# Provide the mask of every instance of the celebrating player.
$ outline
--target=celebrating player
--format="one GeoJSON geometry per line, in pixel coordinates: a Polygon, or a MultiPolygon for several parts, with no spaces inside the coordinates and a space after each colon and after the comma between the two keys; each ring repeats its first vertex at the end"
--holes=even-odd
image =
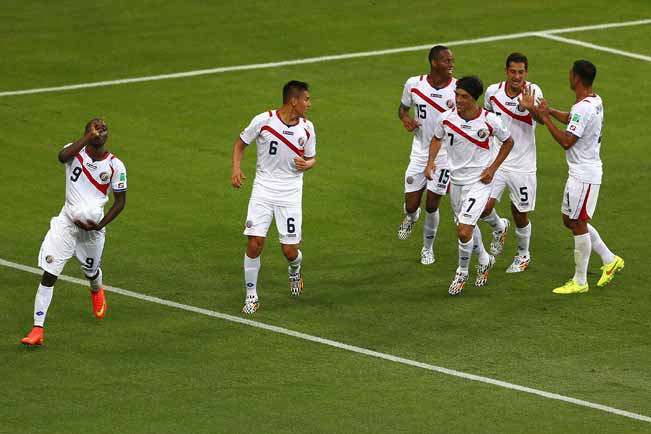
{"type": "Polygon", "coordinates": [[[595,211],[602,178],[602,164],[600,153],[604,112],[602,99],[594,93],[592,85],[596,76],[596,66],[587,60],[579,60],[574,62],[569,74],[570,87],[575,92],[576,100],[569,113],[550,108],[547,102],[542,99],[537,110],[540,118],[554,138],[565,151],[569,170],[569,174],[565,187],[561,209],[564,224],[574,235],[575,275],[566,284],[553,290],[557,294],[583,293],[588,291],[587,274],[589,259],[592,249],[600,256],[603,262],[602,273],[597,285],[601,287],[611,281],[616,272],[624,268],[624,262],[622,258],[613,254],[602,240],[598,232],[589,222],[595,211]],[[565,131],[558,128],[553,122],[551,116],[567,125],[565,131]]]}
{"type": "Polygon", "coordinates": [[[39,345],[43,343],[43,326],[52,297],[55,283],[68,260],[74,255],[81,264],[81,269],[90,282],[90,293],[95,317],[101,319],[106,315],[107,305],[102,284],[102,271],[100,267],[102,253],[105,242],[105,227],[121,213],[125,206],[127,185],[126,169],[123,163],[112,154],[105,150],[104,146],[108,138],[108,127],[102,119],[93,119],[86,126],[84,135],[76,141],[65,146],[58,154],[58,160],[66,166],[66,198],[65,203],[59,215],[51,219],[50,227],[41,246],[38,259],[39,267],[44,271],[35,299],[33,330],[21,341],[27,345],[39,345]],[[109,191],[113,191],[114,203],[105,216],[103,209],[108,200],[109,191]],[[93,215],[97,217],[92,220],[87,217],[93,215]]]}
{"type": "Polygon", "coordinates": [[[301,273],[302,252],[298,249],[301,238],[303,173],[314,167],[316,160],[316,137],[313,124],[304,117],[311,104],[308,84],[300,81],[290,81],[283,88],[283,104],[280,109],[266,111],[254,117],[235,142],[233,151],[231,184],[236,188],[241,188],[244,175],[240,166],[244,151],[254,140],[257,145],[257,168],[247,214],[244,234],[248,236],[247,249],[244,258],[244,273],[246,288],[245,302],[242,313],[253,314],[259,307],[257,283],[260,266],[260,257],[270,223],[275,219],[282,250],[289,263],[288,271],[291,295],[299,296],[304,288],[301,273]]]}
{"type": "Polygon", "coordinates": [[[496,115],[480,108],[476,102],[483,92],[483,85],[480,79],[474,76],[466,76],[457,81],[455,95],[456,109],[447,110],[436,123],[430,146],[428,166],[426,172],[428,179],[433,179],[436,169],[436,159],[443,141],[447,142],[447,157],[451,178],[450,197],[458,228],[459,265],[448,291],[451,296],[459,294],[468,278],[468,267],[473,251],[478,255],[477,275],[475,285],[479,287],[486,284],[489,271],[494,264],[495,258],[487,253],[483,245],[480,229],[476,224],[489,198],[491,191],[491,183],[496,172],[513,147],[513,141],[507,129],[496,115]],[[491,136],[502,142],[501,148],[493,160],[492,145],[491,136]]]}
{"type": "Polygon", "coordinates": [[[535,111],[525,106],[525,101],[533,106],[536,98],[542,98],[542,92],[536,84],[526,82],[528,71],[528,61],[526,56],[520,53],[511,53],[506,60],[506,72],[507,80],[489,86],[485,94],[485,108],[499,116],[511,134],[516,144],[496,173],[492,185],[491,195],[481,218],[493,227],[493,237],[489,251],[496,256],[501,253],[509,226],[509,219],[500,218],[494,208],[496,201],[499,201],[505,188],[508,187],[511,204],[511,210],[516,227],[515,232],[518,242],[517,252],[512,263],[507,269],[507,273],[523,272],[529,265],[531,258],[529,248],[531,233],[531,225],[528,215],[535,207],[537,185],[536,178],[536,149],[535,132],[536,124],[535,111]],[[524,96],[524,101],[519,100],[524,96]]]}
{"type": "Polygon", "coordinates": [[[423,232],[423,246],[421,252],[421,263],[427,265],[435,262],[433,245],[439,224],[439,205],[441,197],[447,194],[449,177],[445,145],[441,148],[436,160],[436,171],[428,182],[425,175],[430,143],[434,126],[444,112],[454,106],[454,92],[457,80],[452,77],[454,58],[450,50],[444,46],[436,45],[429,52],[430,74],[410,77],[405,84],[398,115],[406,130],[414,134],[409,164],[406,170],[404,183],[405,197],[404,209],[405,216],[398,230],[398,239],[405,240],[409,237],[420,214],[420,205],[423,192],[427,189],[426,202],[426,214],[423,232]],[[414,118],[409,117],[409,109],[414,107],[414,118]]]}

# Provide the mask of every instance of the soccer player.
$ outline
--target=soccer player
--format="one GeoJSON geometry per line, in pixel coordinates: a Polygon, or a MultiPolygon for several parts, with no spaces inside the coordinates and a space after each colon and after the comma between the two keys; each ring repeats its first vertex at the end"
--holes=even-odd
{"type": "Polygon", "coordinates": [[[506,272],[515,273],[525,271],[531,262],[530,248],[531,226],[528,215],[535,207],[537,186],[536,177],[536,151],[535,130],[537,123],[535,111],[526,109],[520,100],[523,95],[529,96],[533,99],[543,97],[540,87],[526,81],[528,73],[528,59],[523,53],[511,53],[506,60],[506,80],[489,86],[485,94],[485,109],[493,112],[498,115],[511,134],[516,144],[496,173],[493,181],[491,194],[485,210],[482,214],[482,220],[488,222],[493,229],[493,237],[489,251],[496,256],[501,253],[510,223],[507,218],[500,218],[494,207],[501,197],[505,188],[508,188],[512,215],[516,227],[515,232],[518,244],[517,253],[506,272]]]}
{"type": "Polygon", "coordinates": [[[444,46],[436,45],[429,51],[430,74],[410,77],[404,87],[398,114],[406,130],[413,133],[412,147],[409,164],[405,173],[404,185],[405,197],[404,208],[405,216],[398,230],[398,239],[407,240],[420,216],[420,206],[423,193],[426,189],[426,213],[423,231],[423,246],[421,250],[421,263],[427,265],[435,262],[433,245],[439,224],[439,205],[441,197],[447,194],[449,182],[449,173],[445,145],[441,148],[436,161],[436,171],[429,182],[425,175],[430,143],[434,126],[443,113],[454,106],[456,80],[452,76],[454,65],[454,58],[452,52],[444,46]],[[414,119],[409,116],[410,107],[414,107],[414,119]]]}
{"type": "Polygon", "coordinates": [[[561,209],[564,224],[574,235],[575,274],[567,283],[553,290],[557,294],[583,293],[588,291],[587,271],[591,250],[598,254],[603,261],[602,274],[596,286],[602,287],[612,280],[616,272],[624,268],[624,262],[622,258],[612,253],[601,238],[598,232],[589,222],[595,211],[602,178],[602,164],[600,153],[604,112],[602,99],[593,90],[593,83],[596,76],[596,67],[589,60],[576,60],[570,70],[569,75],[570,88],[575,92],[576,100],[569,113],[550,108],[547,102],[542,99],[537,110],[540,118],[554,139],[564,148],[569,169],[569,174],[565,187],[561,209]],[[564,131],[558,128],[552,121],[552,117],[567,125],[564,131]]]}
{"type": "Polygon", "coordinates": [[[42,243],[37,261],[43,273],[35,299],[33,328],[21,342],[26,345],[39,345],[43,343],[43,328],[48,308],[51,302],[55,283],[68,260],[74,255],[81,264],[81,270],[90,282],[90,292],[94,314],[97,319],[102,319],[106,315],[107,305],[102,284],[101,258],[105,242],[105,227],[117,217],[125,207],[127,184],[125,164],[104,148],[108,135],[108,126],[102,119],[93,119],[86,125],[84,136],[62,148],[58,155],[59,161],[65,165],[66,175],[66,198],[65,203],[59,215],[51,219],[50,228],[42,243]],[[101,217],[97,221],[84,220],[80,210],[93,210],[93,214],[101,217]],[[103,214],[103,209],[109,199],[109,191],[113,192],[114,202],[106,215],[103,214]]]}
{"type": "Polygon", "coordinates": [[[244,234],[249,237],[244,260],[244,274],[246,289],[245,303],[241,312],[253,315],[259,308],[257,283],[260,266],[260,258],[268,229],[273,219],[275,219],[282,251],[288,261],[290,291],[293,296],[299,296],[304,288],[301,273],[302,254],[299,245],[301,238],[303,172],[313,168],[316,162],[316,136],[313,124],[304,117],[311,105],[308,84],[300,81],[290,81],[283,88],[283,106],[277,110],[266,111],[254,117],[235,142],[233,151],[231,184],[236,188],[241,188],[244,177],[240,164],[246,147],[255,141],[257,145],[257,167],[246,219],[244,234]]]}
{"type": "Polygon", "coordinates": [[[468,278],[468,267],[473,251],[478,255],[477,277],[474,284],[479,287],[486,284],[489,271],[495,262],[494,256],[488,254],[483,246],[481,232],[476,224],[489,198],[491,191],[491,183],[497,170],[510,152],[514,142],[508,130],[496,115],[485,110],[478,106],[477,101],[483,92],[483,84],[477,76],[467,76],[458,80],[455,93],[456,109],[450,109],[443,114],[435,126],[430,146],[428,165],[426,172],[428,179],[432,179],[436,169],[436,159],[444,140],[447,145],[447,159],[451,177],[450,197],[455,216],[458,232],[459,265],[448,291],[451,296],[459,294],[468,278]],[[491,136],[502,142],[498,154],[493,158],[491,136]]]}

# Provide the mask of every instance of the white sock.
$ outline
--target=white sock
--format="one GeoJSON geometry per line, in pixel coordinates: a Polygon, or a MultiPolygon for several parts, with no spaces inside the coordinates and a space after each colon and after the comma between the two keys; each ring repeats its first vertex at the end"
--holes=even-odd
{"type": "Polygon", "coordinates": [[[468,269],[473,249],[473,241],[472,239],[465,243],[458,239],[459,264],[457,271],[458,272],[468,273],[468,269]]]}
{"type": "Polygon", "coordinates": [[[47,287],[40,284],[39,285],[35,299],[34,316],[34,326],[38,326],[43,327],[48,308],[51,302],[53,294],[54,287],[47,287]]]}
{"type": "Polygon", "coordinates": [[[426,212],[425,221],[423,231],[423,242],[424,248],[428,249],[432,249],[436,235],[440,220],[439,213],[438,209],[432,213],[426,212]]]}
{"type": "Polygon", "coordinates": [[[585,285],[587,282],[587,271],[591,250],[591,246],[590,233],[574,236],[575,246],[574,252],[575,262],[575,270],[574,281],[580,285],[585,285]]]}
{"type": "Polygon", "coordinates": [[[416,222],[419,218],[420,212],[420,208],[418,208],[415,212],[411,213],[407,212],[406,208],[406,204],[404,204],[404,212],[409,221],[414,222],[416,222]]]}
{"type": "Polygon", "coordinates": [[[482,218],[482,220],[488,223],[493,229],[493,231],[502,231],[506,228],[502,220],[496,212],[494,208],[489,215],[485,217],[482,218]]]}
{"type": "Polygon", "coordinates": [[[515,232],[518,242],[518,255],[523,256],[530,256],[529,248],[532,226],[530,221],[525,227],[521,228],[516,227],[515,232]]]}
{"type": "Polygon", "coordinates": [[[478,262],[483,265],[488,264],[489,260],[489,256],[483,245],[482,236],[479,226],[476,225],[473,230],[473,236],[472,240],[473,244],[473,252],[478,255],[478,262]]]}
{"type": "Polygon", "coordinates": [[[289,268],[288,270],[290,274],[294,274],[300,272],[302,259],[302,254],[301,250],[298,250],[298,254],[296,258],[294,260],[290,261],[289,262],[289,268]]]}
{"type": "Polygon", "coordinates": [[[588,224],[588,229],[591,240],[592,248],[601,258],[604,265],[612,263],[615,259],[615,255],[611,252],[607,246],[603,241],[600,236],[598,232],[592,225],[588,224]]]}
{"type": "Polygon", "coordinates": [[[246,296],[255,296],[257,299],[257,284],[258,276],[260,268],[260,255],[256,258],[252,259],[245,254],[244,259],[244,272],[246,288],[246,296]]]}
{"type": "Polygon", "coordinates": [[[99,290],[102,286],[102,278],[103,274],[102,273],[101,268],[99,268],[97,273],[97,277],[95,278],[96,279],[90,280],[90,286],[92,291],[95,292],[99,291],[99,290]]]}

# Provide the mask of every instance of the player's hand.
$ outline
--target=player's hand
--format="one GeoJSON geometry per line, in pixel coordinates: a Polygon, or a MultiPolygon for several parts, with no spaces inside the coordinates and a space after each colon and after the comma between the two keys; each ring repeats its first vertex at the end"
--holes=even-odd
{"type": "Polygon", "coordinates": [[[420,127],[421,125],[419,122],[414,119],[410,118],[409,117],[406,121],[402,121],[405,128],[408,132],[411,132],[420,127]]]}
{"type": "Polygon", "coordinates": [[[532,113],[535,109],[536,97],[536,93],[532,86],[527,86],[525,85],[520,96],[520,103],[523,108],[532,113]]]}
{"type": "Polygon", "coordinates": [[[247,178],[246,177],[240,168],[234,168],[232,172],[231,181],[232,187],[240,189],[242,185],[242,181],[247,178]]]}
{"type": "Polygon", "coordinates": [[[101,229],[96,223],[84,222],[83,222],[79,220],[74,220],[74,224],[80,228],[85,230],[88,231],[98,231],[101,229]]]}
{"type": "Polygon", "coordinates": [[[294,161],[297,170],[302,171],[304,172],[312,167],[311,163],[301,157],[294,157],[293,161],[294,161]]]}
{"type": "Polygon", "coordinates": [[[88,132],[86,133],[88,137],[92,139],[101,138],[105,138],[108,133],[108,128],[106,122],[102,119],[96,119],[91,121],[91,124],[88,132]]]}
{"type": "Polygon", "coordinates": [[[550,114],[550,108],[547,102],[544,98],[540,98],[538,106],[536,110],[538,115],[541,119],[544,119],[549,118],[550,114]]]}
{"type": "Polygon", "coordinates": [[[434,174],[436,170],[436,166],[434,162],[429,163],[428,161],[427,167],[426,165],[425,175],[428,180],[433,180],[434,178],[434,174]]]}
{"type": "Polygon", "coordinates": [[[492,182],[494,175],[494,170],[489,167],[488,167],[481,173],[480,178],[480,182],[481,182],[485,184],[489,184],[492,182]]]}

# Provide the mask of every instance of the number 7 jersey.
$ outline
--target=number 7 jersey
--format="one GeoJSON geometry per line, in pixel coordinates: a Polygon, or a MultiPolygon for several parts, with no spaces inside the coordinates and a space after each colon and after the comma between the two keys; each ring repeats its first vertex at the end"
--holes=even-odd
{"type": "Polygon", "coordinates": [[[305,118],[299,118],[298,124],[292,125],[285,124],[280,117],[277,110],[271,110],[255,116],[251,122],[240,135],[241,140],[248,145],[255,141],[257,145],[257,153],[256,174],[253,186],[252,197],[273,204],[287,206],[297,206],[301,204],[302,200],[303,172],[297,170],[294,160],[295,156],[311,158],[316,156],[316,136],[313,124],[305,118]]]}

